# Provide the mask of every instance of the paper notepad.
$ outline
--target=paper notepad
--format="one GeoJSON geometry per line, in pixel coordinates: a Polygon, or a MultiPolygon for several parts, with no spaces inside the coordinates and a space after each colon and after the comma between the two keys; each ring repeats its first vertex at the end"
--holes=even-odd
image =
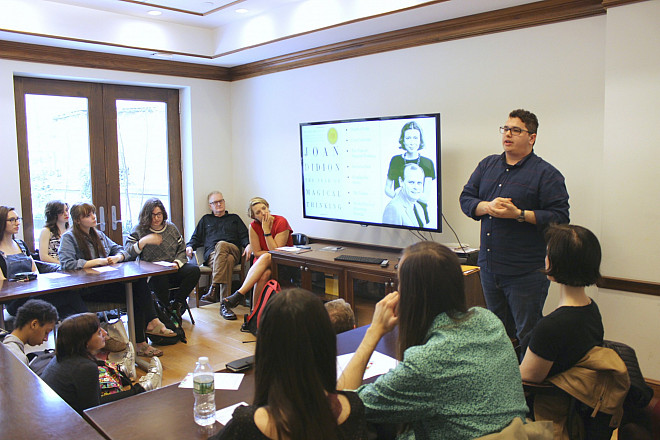
{"type": "MultiPolygon", "coordinates": [[[[363,380],[386,373],[398,365],[398,361],[391,357],[376,351],[372,355],[367,364],[363,378],[363,380]]],[[[337,357],[337,377],[338,379],[354,355],[356,353],[349,353],[337,357]]]]}

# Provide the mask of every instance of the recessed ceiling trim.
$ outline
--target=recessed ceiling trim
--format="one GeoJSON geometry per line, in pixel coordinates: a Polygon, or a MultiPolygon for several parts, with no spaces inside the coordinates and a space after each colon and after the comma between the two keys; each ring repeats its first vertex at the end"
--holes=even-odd
{"type": "Polygon", "coordinates": [[[113,47],[125,49],[144,51],[152,53],[155,52],[204,59],[209,60],[213,59],[213,56],[206,55],[187,52],[173,51],[154,48],[139,47],[106,42],[53,35],[19,31],[10,29],[4,29],[0,28],[0,32],[5,32],[13,34],[30,36],[57,40],[70,41],[79,43],[99,45],[100,46],[113,47]]]}
{"type": "Polygon", "coordinates": [[[199,12],[162,5],[155,3],[147,3],[143,1],[135,0],[118,0],[127,3],[135,4],[152,8],[162,9],[177,12],[201,17],[206,16],[227,8],[232,7],[238,4],[242,3],[247,0],[237,0],[205,12],[199,12]]]}
{"type": "Polygon", "coordinates": [[[304,36],[353,24],[369,20],[379,18],[433,5],[446,2],[451,0],[433,0],[427,2],[395,10],[369,16],[362,17],[323,27],[312,30],[289,35],[260,43],[243,47],[233,50],[215,54],[211,57],[214,59],[252,49],[304,36]]]}

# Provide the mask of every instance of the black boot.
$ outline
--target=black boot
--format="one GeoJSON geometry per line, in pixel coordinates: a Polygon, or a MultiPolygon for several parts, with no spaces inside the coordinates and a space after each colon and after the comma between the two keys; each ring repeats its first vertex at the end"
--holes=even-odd
{"type": "Polygon", "coordinates": [[[206,294],[201,297],[201,300],[214,303],[218,301],[219,299],[219,284],[217,283],[212,283],[209,289],[207,294],[206,294]]]}
{"type": "Polygon", "coordinates": [[[243,299],[243,296],[238,290],[231,295],[223,300],[223,305],[224,305],[228,308],[233,308],[239,305],[242,299],[243,299]]]}

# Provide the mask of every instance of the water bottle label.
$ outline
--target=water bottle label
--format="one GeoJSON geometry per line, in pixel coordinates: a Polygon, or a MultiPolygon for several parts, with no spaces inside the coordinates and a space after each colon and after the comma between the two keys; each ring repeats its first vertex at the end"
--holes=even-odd
{"type": "Polygon", "coordinates": [[[213,381],[209,382],[203,382],[195,381],[193,382],[194,386],[194,392],[198,394],[206,394],[214,392],[214,383],[213,381]]]}

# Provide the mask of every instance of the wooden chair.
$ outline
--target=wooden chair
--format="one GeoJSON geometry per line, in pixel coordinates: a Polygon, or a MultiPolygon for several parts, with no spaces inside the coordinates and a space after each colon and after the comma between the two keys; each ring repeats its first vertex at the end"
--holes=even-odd
{"type": "MultiPolygon", "coordinates": [[[[200,281],[203,276],[207,276],[209,280],[207,286],[211,285],[212,268],[205,264],[204,255],[204,248],[200,247],[195,252],[196,258],[199,265],[201,275],[195,290],[196,294],[196,306],[199,307],[199,302],[202,295],[200,288],[200,281]]],[[[245,279],[246,270],[248,263],[246,258],[242,255],[240,262],[235,265],[233,269],[233,275],[238,275],[241,285],[245,279]]]]}

